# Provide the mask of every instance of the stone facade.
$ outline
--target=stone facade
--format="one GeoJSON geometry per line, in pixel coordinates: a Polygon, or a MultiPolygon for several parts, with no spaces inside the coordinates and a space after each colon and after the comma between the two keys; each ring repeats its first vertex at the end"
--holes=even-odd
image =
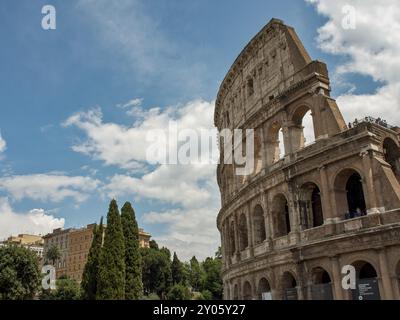
{"type": "Polygon", "coordinates": [[[223,138],[220,143],[221,163],[216,171],[223,205],[216,219],[222,242],[224,295],[226,299],[359,299],[360,293],[342,288],[342,266],[351,265],[356,268],[357,286],[367,280],[369,286],[376,284],[372,298],[400,299],[400,128],[390,126],[381,119],[377,120],[367,117],[347,125],[335,101],[330,96],[330,86],[327,68],[323,62],[312,60],[293,29],[277,19],[272,19],[250,42],[238,56],[222,83],[217,97],[214,122],[219,131],[225,128],[255,129],[255,170],[250,176],[235,176],[236,164],[223,164],[223,138]],[[304,137],[303,118],[310,110],[315,141],[307,145],[304,137]],[[279,141],[280,131],[284,141],[279,141]]]}

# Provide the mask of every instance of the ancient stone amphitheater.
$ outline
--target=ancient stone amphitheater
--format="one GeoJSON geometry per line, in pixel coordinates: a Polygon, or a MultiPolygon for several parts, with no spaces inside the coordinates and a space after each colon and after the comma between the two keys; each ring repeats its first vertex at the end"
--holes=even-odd
{"type": "MultiPolygon", "coordinates": [[[[250,176],[235,175],[235,164],[220,164],[217,170],[222,206],[217,218],[222,243],[224,295],[225,299],[400,299],[400,154],[399,143],[400,129],[389,125],[383,120],[360,115],[360,119],[346,123],[334,99],[330,98],[330,86],[327,67],[323,62],[312,60],[293,29],[277,19],[272,19],[249,43],[236,59],[222,83],[217,98],[215,112],[215,124],[219,131],[225,128],[255,129],[255,170],[250,176]],[[354,266],[356,273],[356,289],[342,287],[343,266],[354,266]],[[315,141],[306,140],[305,116],[309,116],[315,141]]],[[[223,159],[223,145],[221,141],[220,150],[223,159]]]]}

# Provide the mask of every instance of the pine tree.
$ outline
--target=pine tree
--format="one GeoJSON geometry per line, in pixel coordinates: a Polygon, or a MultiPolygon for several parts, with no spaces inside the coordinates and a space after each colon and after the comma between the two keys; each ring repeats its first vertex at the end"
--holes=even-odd
{"type": "Polygon", "coordinates": [[[175,251],[174,253],[173,260],[171,265],[172,281],[174,285],[177,284],[182,283],[183,279],[184,281],[183,266],[176,253],[175,251]]]}
{"type": "Polygon", "coordinates": [[[128,300],[133,300],[138,299],[143,295],[142,272],[142,266],[141,255],[139,249],[139,232],[134,210],[129,202],[126,202],[121,210],[121,219],[125,243],[125,264],[126,268],[125,283],[125,298],[128,300]]]}
{"type": "Polygon", "coordinates": [[[89,249],[88,259],[84,269],[81,285],[82,291],[82,298],[86,300],[96,300],[97,287],[99,268],[99,261],[102,244],[104,228],[103,230],[103,217],[101,217],[99,227],[97,224],[93,230],[93,238],[90,250],[89,249]]]}
{"type": "Polygon", "coordinates": [[[122,228],[121,219],[116,200],[113,199],[110,203],[109,210],[107,216],[107,226],[105,230],[104,244],[101,250],[97,293],[97,299],[104,300],[117,300],[124,299],[125,295],[125,262],[124,255],[125,251],[124,244],[124,238],[122,228]]]}

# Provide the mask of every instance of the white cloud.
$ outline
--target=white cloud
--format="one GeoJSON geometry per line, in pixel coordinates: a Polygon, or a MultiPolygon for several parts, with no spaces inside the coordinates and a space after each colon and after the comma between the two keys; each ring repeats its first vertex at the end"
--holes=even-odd
{"type": "Polygon", "coordinates": [[[16,213],[11,207],[7,198],[0,198],[0,240],[12,235],[16,235],[21,233],[38,234],[45,234],[50,232],[56,228],[63,228],[65,221],[63,218],[57,218],[41,209],[34,209],[24,213],[16,213]]]}
{"type": "Polygon", "coordinates": [[[400,7],[397,0],[386,0],[382,1],[364,0],[349,1],[345,0],[332,1],[322,0],[306,0],[315,5],[319,13],[327,17],[328,21],[318,30],[318,41],[321,49],[327,52],[348,57],[347,61],[339,66],[336,71],[339,75],[354,73],[369,76],[378,83],[379,87],[376,91],[368,94],[354,94],[350,92],[342,95],[337,98],[339,106],[348,120],[369,115],[386,118],[390,123],[400,125],[400,58],[399,54],[400,50],[400,7]],[[346,29],[342,27],[342,21],[345,16],[342,9],[349,4],[355,8],[355,29],[346,29]]]}
{"type": "Polygon", "coordinates": [[[113,123],[105,123],[102,118],[101,110],[97,108],[74,115],[65,121],[64,126],[75,126],[83,130],[87,137],[84,142],[73,147],[75,151],[87,154],[95,159],[102,160],[107,165],[114,165],[126,170],[141,168],[133,175],[128,173],[113,175],[102,190],[110,197],[128,197],[133,195],[140,199],[147,199],[160,201],[173,209],[149,212],[144,214],[144,219],[147,224],[163,224],[163,234],[154,235],[157,241],[175,251],[184,259],[190,259],[194,253],[201,258],[214,254],[218,247],[219,239],[216,223],[216,217],[220,204],[218,187],[216,181],[216,166],[212,164],[164,165],[150,166],[146,159],[146,151],[149,145],[146,139],[146,134],[152,130],[167,129],[170,122],[175,123],[179,129],[213,129],[213,122],[214,102],[196,100],[183,105],[165,108],[166,109],[154,108],[147,110],[139,109],[135,123],[128,127],[113,123]]]}
{"type": "Polygon", "coordinates": [[[0,178],[0,189],[4,190],[10,194],[15,200],[21,200],[25,198],[42,201],[59,202],[67,198],[71,198],[79,203],[85,201],[88,197],[90,193],[100,186],[100,182],[89,177],[77,176],[67,176],[55,173],[49,174],[40,174],[18,175],[0,178]]]}
{"type": "Polygon", "coordinates": [[[103,116],[100,107],[93,108],[86,112],[77,113],[68,118],[63,124],[65,126],[75,126],[86,132],[87,138],[83,143],[77,144],[73,146],[73,150],[90,156],[94,159],[104,161],[106,165],[115,165],[124,169],[133,170],[143,169],[147,162],[147,156],[146,151],[149,146],[149,142],[147,138],[149,132],[167,129],[170,123],[176,124],[179,129],[193,128],[197,130],[212,128],[214,103],[200,100],[195,100],[183,106],[168,107],[162,110],[159,108],[152,108],[148,110],[138,109],[136,121],[133,125],[129,127],[113,123],[104,123],[102,118],[103,116]]]}
{"type": "Polygon", "coordinates": [[[127,102],[122,104],[118,104],[117,107],[125,109],[131,107],[137,107],[141,105],[143,101],[143,98],[134,98],[136,99],[132,99],[127,102]]]}
{"type": "Polygon", "coordinates": [[[4,152],[6,148],[6,142],[3,138],[0,132],[0,153],[4,152]]]}

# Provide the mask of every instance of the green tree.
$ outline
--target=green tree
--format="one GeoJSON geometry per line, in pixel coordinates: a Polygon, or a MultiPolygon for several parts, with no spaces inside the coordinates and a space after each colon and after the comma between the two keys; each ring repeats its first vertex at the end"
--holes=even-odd
{"type": "Polygon", "coordinates": [[[101,252],[100,257],[99,274],[97,292],[97,299],[104,300],[117,300],[124,299],[125,293],[125,264],[124,253],[125,255],[124,238],[122,228],[121,219],[116,200],[113,199],[110,203],[107,218],[107,226],[105,230],[104,243],[101,252]]]}
{"type": "Polygon", "coordinates": [[[202,264],[203,268],[205,272],[205,276],[203,288],[204,292],[206,289],[212,293],[212,298],[216,300],[222,299],[223,286],[221,277],[222,263],[221,258],[212,258],[208,257],[202,264]]]}
{"type": "Polygon", "coordinates": [[[189,282],[192,287],[194,291],[200,291],[202,287],[204,278],[205,278],[205,274],[203,269],[198,261],[194,255],[190,261],[190,271],[189,282]]]}
{"type": "Polygon", "coordinates": [[[81,287],[82,291],[82,299],[89,300],[94,300],[96,299],[98,279],[99,277],[99,263],[102,244],[104,230],[103,225],[103,217],[100,218],[100,224],[93,229],[93,238],[90,250],[89,250],[87,263],[86,263],[82,277],[81,287]]]}
{"type": "Polygon", "coordinates": [[[47,250],[46,255],[46,260],[52,263],[53,266],[55,266],[57,260],[61,258],[61,254],[59,248],[55,245],[53,245],[47,250]]]}
{"type": "Polygon", "coordinates": [[[171,265],[172,281],[174,285],[177,284],[182,283],[184,279],[184,271],[182,262],[179,259],[175,251],[174,253],[173,260],[171,265]]]}
{"type": "Polygon", "coordinates": [[[13,300],[32,299],[36,292],[40,283],[41,274],[39,268],[39,262],[35,253],[25,248],[13,246],[11,247],[0,247],[0,300],[13,300]]]}
{"type": "Polygon", "coordinates": [[[132,300],[138,299],[143,295],[142,272],[142,268],[141,255],[139,249],[139,230],[134,211],[130,203],[126,202],[121,210],[121,220],[125,244],[125,265],[126,269],[125,280],[125,299],[132,300]]]}
{"type": "Polygon", "coordinates": [[[191,298],[191,293],[188,287],[180,283],[176,284],[168,291],[167,298],[169,300],[190,300],[191,298]]]}
{"type": "Polygon", "coordinates": [[[172,283],[171,270],[170,254],[168,249],[164,248],[160,249],[152,248],[141,248],[142,260],[142,275],[144,291],[146,295],[153,293],[155,293],[163,299],[170,288],[172,283]]]}

